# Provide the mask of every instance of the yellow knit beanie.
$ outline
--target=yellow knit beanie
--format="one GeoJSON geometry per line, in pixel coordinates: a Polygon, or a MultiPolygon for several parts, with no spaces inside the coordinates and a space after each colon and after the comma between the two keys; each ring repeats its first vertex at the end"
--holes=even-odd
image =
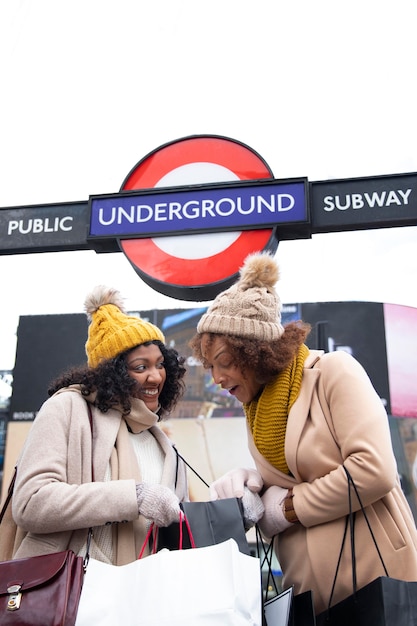
{"type": "Polygon", "coordinates": [[[123,305],[123,300],[119,291],[99,284],[87,297],[84,304],[85,311],[90,322],[87,341],[85,347],[89,366],[95,368],[101,361],[110,359],[127,350],[149,341],[158,340],[165,343],[165,338],[161,330],[156,326],[137,317],[127,315],[123,305]]]}
{"type": "Polygon", "coordinates": [[[240,270],[239,280],[231,287],[219,294],[200,320],[197,326],[197,332],[201,334],[206,332],[232,336],[245,337],[267,341],[279,340],[284,331],[281,321],[281,301],[274,287],[279,278],[279,268],[272,256],[268,253],[256,253],[248,256],[240,270]]]}

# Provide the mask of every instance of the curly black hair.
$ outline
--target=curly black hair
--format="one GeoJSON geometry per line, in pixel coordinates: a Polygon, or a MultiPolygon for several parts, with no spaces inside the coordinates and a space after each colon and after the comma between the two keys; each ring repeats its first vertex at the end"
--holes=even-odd
{"type": "MultiPolygon", "coordinates": [[[[256,379],[260,384],[266,384],[272,381],[278,373],[288,366],[303,343],[311,330],[311,325],[300,320],[298,321],[290,322],[285,325],[285,331],[281,337],[274,341],[263,341],[254,338],[230,336],[225,334],[220,335],[226,343],[232,357],[234,365],[243,372],[249,368],[255,373],[256,379]]],[[[202,342],[203,334],[207,339],[206,347],[220,334],[210,333],[195,334],[189,343],[194,355],[207,370],[211,366],[206,360],[202,352],[202,342]]]]}
{"type": "MultiPolygon", "coordinates": [[[[127,356],[136,346],[111,359],[104,361],[94,368],[85,365],[71,368],[52,381],[48,389],[48,395],[52,396],[58,390],[74,384],[80,385],[83,395],[88,396],[91,392],[96,392],[95,405],[104,413],[116,405],[121,406],[125,417],[131,410],[131,400],[137,383],[129,374],[127,366],[127,356]]],[[[160,420],[164,419],[177,404],[184,392],[185,358],[180,356],[176,350],[168,347],[159,340],[153,340],[140,345],[146,345],[154,344],[159,347],[163,356],[166,375],[166,380],[159,397],[160,407],[158,414],[160,420]]]]}

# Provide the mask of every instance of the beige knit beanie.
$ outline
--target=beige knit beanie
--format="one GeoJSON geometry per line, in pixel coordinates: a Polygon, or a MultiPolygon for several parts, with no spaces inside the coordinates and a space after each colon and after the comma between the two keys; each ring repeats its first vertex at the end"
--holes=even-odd
{"type": "Polygon", "coordinates": [[[279,280],[279,269],[271,254],[263,252],[249,255],[240,270],[239,280],[230,288],[219,294],[200,320],[197,326],[197,332],[201,334],[207,332],[234,336],[254,338],[269,341],[279,339],[284,331],[281,321],[281,302],[274,288],[275,283],[279,280]]]}
{"type": "Polygon", "coordinates": [[[157,340],[165,342],[164,335],[158,327],[137,317],[127,315],[124,309],[123,300],[119,291],[99,284],[87,297],[84,304],[85,311],[90,322],[87,341],[85,346],[89,367],[96,367],[101,361],[113,358],[119,354],[131,348],[135,347],[148,341],[157,340]]]}

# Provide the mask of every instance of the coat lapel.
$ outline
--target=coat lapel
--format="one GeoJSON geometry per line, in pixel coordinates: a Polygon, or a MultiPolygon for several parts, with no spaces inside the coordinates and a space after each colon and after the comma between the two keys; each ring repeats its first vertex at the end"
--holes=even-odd
{"type": "Polygon", "coordinates": [[[306,361],[303,373],[303,379],[299,395],[289,413],[287,424],[285,443],[285,455],[288,466],[298,482],[302,479],[298,474],[296,461],[298,445],[307,419],[309,415],[312,396],[318,379],[320,375],[320,370],[312,367],[317,363],[320,353],[317,351],[312,351],[306,361]]]}

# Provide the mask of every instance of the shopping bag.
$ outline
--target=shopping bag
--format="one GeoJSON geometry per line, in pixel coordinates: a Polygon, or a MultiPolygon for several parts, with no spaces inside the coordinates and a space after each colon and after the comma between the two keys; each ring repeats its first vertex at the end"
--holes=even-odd
{"type": "Polygon", "coordinates": [[[264,610],[265,626],[289,626],[290,622],[290,614],[293,597],[293,588],[291,587],[278,594],[274,597],[264,602],[264,610]]]}
{"type": "Polygon", "coordinates": [[[293,596],[293,600],[291,608],[290,618],[289,622],[290,626],[316,626],[316,621],[313,598],[313,592],[309,590],[307,591],[293,596]]]}
{"type": "Polygon", "coordinates": [[[409,582],[386,577],[379,577],[350,596],[331,607],[316,617],[317,626],[393,626],[417,626],[417,582],[409,582]]]}
{"type": "Polygon", "coordinates": [[[317,626],[371,626],[383,626],[387,625],[404,626],[417,626],[417,582],[411,582],[394,579],[389,576],[357,488],[347,468],[344,466],[348,484],[349,514],[346,519],[345,529],[329,602],[328,608],[316,617],[317,626]],[[369,530],[374,545],[386,575],[377,578],[361,588],[357,590],[356,579],[355,525],[355,514],[352,510],[351,487],[356,495],[369,530]],[[352,580],[353,594],[332,606],[331,601],[336,582],[341,556],[348,528],[350,528],[350,535],[352,559],[352,580]]]}
{"type": "Polygon", "coordinates": [[[312,592],[308,591],[301,594],[294,595],[293,587],[291,587],[264,602],[264,626],[316,626],[313,601],[312,592]]]}
{"type": "MultiPolygon", "coordinates": [[[[243,510],[241,499],[235,498],[203,502],[182,502],[180,505],[188,521],[196,547],[203,547],[220,543],[232,538],[237,542],[240,551],[249,555],[250,551],[243,522],[243,510]]],[[[157,550],[165,548],[172,550],[178,548],[180,531],[178,523],[173,523],[169,527],[159,528],[157,550]]],[[[183,548],[191,548],[190,539],[185,532],[183,543],[183,548]]]]}
{"type": "Polygon", "coordinates": [[[223,543],[201,548],[171,551],[164,549],[147,557],[123,566],[114,566],[90,559],[85,576],[78,612],[76,626],[114,626],[119,623],[125,626],[214,626],[262,626],[262,603],[259,559],[242,553],[233,538],[223,543]]]}

